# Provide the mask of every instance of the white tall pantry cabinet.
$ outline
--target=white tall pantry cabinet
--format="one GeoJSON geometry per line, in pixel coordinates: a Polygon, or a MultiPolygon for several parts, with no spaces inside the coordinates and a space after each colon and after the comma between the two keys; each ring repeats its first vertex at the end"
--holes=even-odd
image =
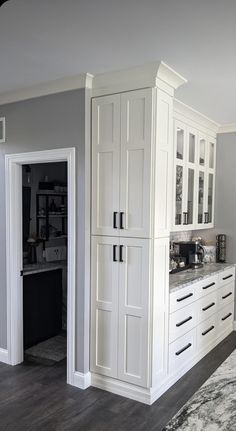
{"type": "Polygon", "coordinates": [[[102,75],[97,81],[97,89],[92,101],[92,235],[91,246],[92,250],[91,275],[91,352],[90,365],[93,385],[151,404],[165,390],[164,383],[167,376],[168,333],[169,271],[169,235],[171,219],[171,199],[173,139],[173,103],[174,89],[186,81],[163,63],[158,63],[128,71],[102,75]]]}

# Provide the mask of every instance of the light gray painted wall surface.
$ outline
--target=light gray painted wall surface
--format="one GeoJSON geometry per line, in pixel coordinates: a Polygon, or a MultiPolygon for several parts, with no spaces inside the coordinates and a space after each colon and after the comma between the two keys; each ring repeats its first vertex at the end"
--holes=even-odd
{"type": "Polygon", "coordinates": [[[7,348],[7,327],[6,304],[6,261],[5,250],[6,246],[5,223],[5,154],[10,154],[68,147],[76,147],[77,167],[76,175],[77,179],[77,253],[76,258],[77,266],[77,317],[76,330],[77,336],[76,357],[77,371],[88,372],[88,361],[82,347],[84,343],[84,266],[85,218],[84,210],[85,188],[85,91],[82,89],[33,99],[21,102],[0,106],[0,116],[6,116],[6,143],[0,145],[0,244],[0,348],[7,348]]]}

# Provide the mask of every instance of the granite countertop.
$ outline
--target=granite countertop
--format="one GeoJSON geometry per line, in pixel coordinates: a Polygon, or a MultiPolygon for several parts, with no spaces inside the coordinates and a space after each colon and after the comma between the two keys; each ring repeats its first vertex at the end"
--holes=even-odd
{"type": "Polygon", "coordinates": [[[30,264],[24,265],[23,271],[23,275],[26,276],[32,274],[54,270],[61,269],[67,266],[67,261],[65,260],[60,260],[62,261],[46,262],[38,263],[34,264],[30,264]]]}
{"type": "Polygon", "coordinates": [[[212,275],[219,273],[224,270],[232,267],[236,264],[222,263],[209,263],[198,269],[191,269],[185,270],[181,272],[173,274],[170,274],[169,279],[169,284],[170,292],[176,291],[193,283],[204,279],[212,275]]]}

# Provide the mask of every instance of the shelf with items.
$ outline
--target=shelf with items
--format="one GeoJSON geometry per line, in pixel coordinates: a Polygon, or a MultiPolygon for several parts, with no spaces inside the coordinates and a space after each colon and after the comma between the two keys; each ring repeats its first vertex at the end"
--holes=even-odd
{"type": "Polygon", "coordinates": [[[44,194],[41,190],[40,192],[36,194],[36,222],[37,236],[41,238],[46,241],[50,239],[65,238],[67,237],[67,194],[65,193],[51,192],[50,194],[47,190],[44,194]]]}

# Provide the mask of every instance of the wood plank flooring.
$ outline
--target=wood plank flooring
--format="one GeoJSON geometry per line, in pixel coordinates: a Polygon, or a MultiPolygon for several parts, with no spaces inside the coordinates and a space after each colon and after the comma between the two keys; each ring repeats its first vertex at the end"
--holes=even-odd
{"type": "Polygon", "coordinates": [[[27,363],[12,367],[0,363],[0,431],[7,431],[130,431],[160,431],[182,406],[230,354],[236,347],[236,331],[228,337],[151,406],[147,406],[137,402],[93,388],[89,388],[85,391],[67,385],[65,381],[66,368],[65,363],[60,363],[54,366],[50,367],[27,363]]]}

